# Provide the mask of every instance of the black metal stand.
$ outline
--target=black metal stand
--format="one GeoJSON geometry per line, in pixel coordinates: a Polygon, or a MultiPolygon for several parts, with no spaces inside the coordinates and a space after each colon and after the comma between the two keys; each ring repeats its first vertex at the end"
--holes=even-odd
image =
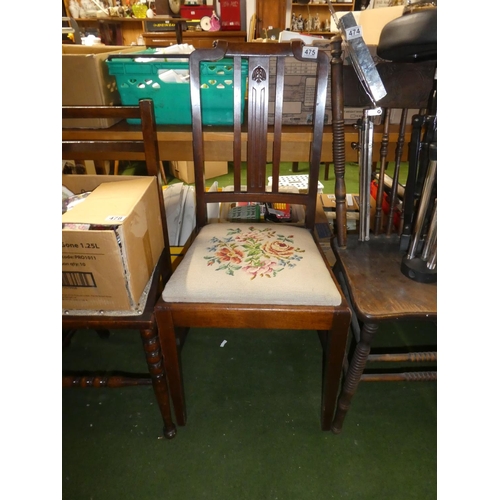
{"type": "Polygon", "coordinates": [[[413,232],[409,245],[408,251],[402,260],[401,269],[402,273],[409,278],[415,281],[423,283],[433,283],[437,281],[437,197],[433,196],[436,190],[437,166],[437,142],[429,144],[429,162],[423,186],[415,221],[413,225],[413,232]]]}

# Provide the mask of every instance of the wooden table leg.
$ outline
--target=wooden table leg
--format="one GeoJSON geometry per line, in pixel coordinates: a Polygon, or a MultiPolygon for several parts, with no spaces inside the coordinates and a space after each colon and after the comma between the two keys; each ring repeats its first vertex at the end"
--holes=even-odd
{"type": "Polygon", "coordinates": [[[324,179],[325,181],[329,180],[329,167],[330,163],[329,162],[325,162],[325,166],[324,179]]]}

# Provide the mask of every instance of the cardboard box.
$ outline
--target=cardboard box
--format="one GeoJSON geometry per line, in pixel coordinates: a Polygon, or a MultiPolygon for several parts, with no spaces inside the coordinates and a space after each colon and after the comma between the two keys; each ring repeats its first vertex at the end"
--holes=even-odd
{"type": "MultiPolygon", "coordinates": [[[[333,211],[336,206],[336,199],[335,194],[330,194],[322,193],[320,197],[321,204],[326,211],[333,211]]],[[[359,207],[358,203],[359,199],[359,194],[346,194],[347,211],[352,211],[354,212],[359,211],[359,207]]]]}
{"type": "MultiPolygon", "coordinates": [[[[312,122],[312,114],[314,102],[314,92],[316,64],[296,61],[290,59],[285,62],[285,84],[283,110],[283,124],[307,124],[312,122]]],[[[382,60],[376,55],[376,51],[382,29],[390,21],[402,15],[403,6],[398,6],[378,9],[369,9],[352,13],[362,29],[363,38],[375,62],[377,63],[382,60]]],[[[344,115],[345,123],[355,123],[362,115],[364,107],[346,107],[344,115]]],[[[332,121],[331,100],[331,76],[329,73],[325,117],[325,125],[330,125],[332,121]]],[[[288,32],[282,39],[297,38],[294,32],[288,32]]],[[[274,119],[274,107],[270,102],[271,124],[274,119]]],[[[374,123],[379,125],[382,121],[382,116],[374,117],[374,123]]]]}
{"type": "MultiPolygon", "coordinates": [[[[390,0],[380,0],[376,8],[372,7],[359,11],[352,11],[353,16],[358,26],[361,26],[363,39],[376,63],[378,58],[376,54],[376,48],[379,42],[381,32],[386,24],[395,19],[403,15],[404,5],[393,6],[383,5],[383,1],[387,4],[390,0]]],[[[349,11],[336,13],[339,19],[349,11]]],[[[330,25],[335,26],[335,23],[332,17],[330,25]]]]}
{"type": "MultiPolygon", "coordinates": [[[[190,161],[170,161],[170,173],[187,184],[192,184],[195,182],[194,171],[194,162],[190,161]]],[[[205,161],[205,179],[208,179],[224,175],[228,173],[228,166],[227,162],[219,161],[205,161]]]]}
{"type": "MultiPolygon", "coordinates": [[[[105,62],[109,54],[117,52],[121,53],[134,52],[145,49],[140,46],[94,46],[72,45],[62,44],[62,105],[116,105],[121,103],[120,95],[118,91],[115,77],[109,74],[107,66],[105,62]]],[[[108,128],[120,120],[114,119],[64,119],[62,123],[63,128],[108,128]]]]}
{"type": "MultiPolygon", "coordinates": [[[[347,230],[350,232],[356,231],[358,227],[359,215],[359,194],[346,194],[346,208],[347,230]]],[[[320,200],[319,204],[322,208],[333,230],[334,222],[336,218],[335,207],[336,209],[336,199],[335,194],[327,194],[325,193],[320,195],[320,200]]]]}
{"type": "MultiPolygon", "coordinates": [[[[352,233],[359,230],[359,194],[346,194],[347,210],[346,215],[347,231],[352,233]]],[[[335,194],[322,194],[320,197],[319,206],[321,206],[328,220],[333,228],[336,219],[335,206],[335,194]]],[[[370,230],[373,231],[375,227],[376,199],[372,196],[370,196],[370,230]]],[[[394,231],[397,231],[401,211],[402,203],[400,202],[396,207],[394,218],[394,231]]],[[[383,231],[387,223],[387,215],[384,211],[384,207],[382,207],[381,218],[381,227],[383,231]]]]}
{"type": "MultiPolygon", "coordinates": [[[[283,111],[283,123],[302,125],[312,123],[312,115],[314,107],[314,95],[316,67],[316,63],[311,63],[298,61],[288,58],[285,62],[285,81],[283,111]]],[[[344,110],[344,120],[346,124],[355,124],[357,120],[363,117],[363,107],[346,107],[344,110]]],[[[328,81],[325,116],[325,125],[330,125],[332,121],[331,96],[331,76],[329,72],[328,81]]],[[[270,115],[269,123],[272,124],[274,120],[274,89],[270,88],[270,102],[269,109],[270,115]]],[[[374,124],[381,124],[381,117],[375,117],[374,124]]],[[[273,71],[271,74],[271,82],[274,86],[275,80],[275,75],[273,71]]]]}
{"type": "MultiPolygon", "coordinates": [[[[314,96],[317,64],[312,62],[303,62],[295,60],[292,58],[286,58],[285,63],[284,100],[283,101],[283,124],[311,124],[315,100],[314,96]]],[[[269,124],[274,124],[274,87],[276,80],[276,75],[275,70],[271,69],[270,75],[269,116],[269,124]]],[[[331,78],[329,73],[327,92],[325,115],[325,125],[332,124],[331,95],[331,78]]]]}
{"type": "Polygon", "coordinates": [[[164,247],[164,243],[156,177],[87,175],[63,175],[61,183],[74,193],[92,191],[84,201],[62,215],[63,228],[62,233],[62,310],[93,312],[105,311],[126,314],[139,314],[144,302],[144,292],[164,247]]]}
{"type": "Polygon", "coordinates": [[[402,16],[404,8],[403,5],[394,6],[390,7],[385,5],[384,6],[380,0],[377,8],[367,9],[360,11],[357,24],[361,26],[363,39],[367,45],[376,47],[379,42],[381,32],[386,24],[395,19],[402,16]]]}

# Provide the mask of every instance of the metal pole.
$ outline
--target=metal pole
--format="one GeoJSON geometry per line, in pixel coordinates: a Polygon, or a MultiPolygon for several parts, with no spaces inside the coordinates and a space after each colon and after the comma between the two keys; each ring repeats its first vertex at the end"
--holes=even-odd
{"type": "Polygon", "coordinates": [[[382,112],[382,108],[378,107],[373,109],[365,109],[363,113],[363,118],[361,128],[360,147],[361,151],[359,169],[360,220],[359,241],[368,241],[370,238],[370,186],[372,178],[373,139],[374,123],[374,116],[379,116],[382,112]]]}
{"type": "Polygon", "coordinates": [[[429,205],[430,197],[436,176],[437,166],[437,147],[435,143],[429,144],[429,155],[430,159],[427,174],[425,179],[415,224],[415,230],[410,245],[407,256],[408,259],[413,259],[415,256],[422,231],[424,223],[425,216],[429,205]]]}

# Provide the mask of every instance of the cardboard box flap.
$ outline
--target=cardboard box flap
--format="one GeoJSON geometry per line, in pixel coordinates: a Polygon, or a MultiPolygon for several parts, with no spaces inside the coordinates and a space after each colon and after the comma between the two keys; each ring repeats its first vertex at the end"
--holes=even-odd
{"type": "Polygon", "coordinates": [[[138,177],[125,175],[117,177],[116,175],[102,175],[94,174],[96,175],[88,174],[84,175],[66,174],[62,174],[62,185],[72,191],[73,193],[78,194],[88,191],[93,191],[100,185],[104,183],[122,181],[134,181],[138,177]]]}
{"type": "Polygon", "coordinates": [[[90,55],[104,53],[115,52],[119,53],[124,52],[137,51],[141,50],[141,47],[124,46],[100,45],[86,46],[84,45],[62,44],[62,54],[67,55],[90,55]]]}
{"type": "Polygon", "coordinates": [[[126,181],[120,181],[101,184],[83,201],[62,216],[62,223],[84,223],[106,225],[121,225],[132,212],[142,197],[147,186],[155,182],[155,178],[151,177],[144,177],[126,181]]]}

